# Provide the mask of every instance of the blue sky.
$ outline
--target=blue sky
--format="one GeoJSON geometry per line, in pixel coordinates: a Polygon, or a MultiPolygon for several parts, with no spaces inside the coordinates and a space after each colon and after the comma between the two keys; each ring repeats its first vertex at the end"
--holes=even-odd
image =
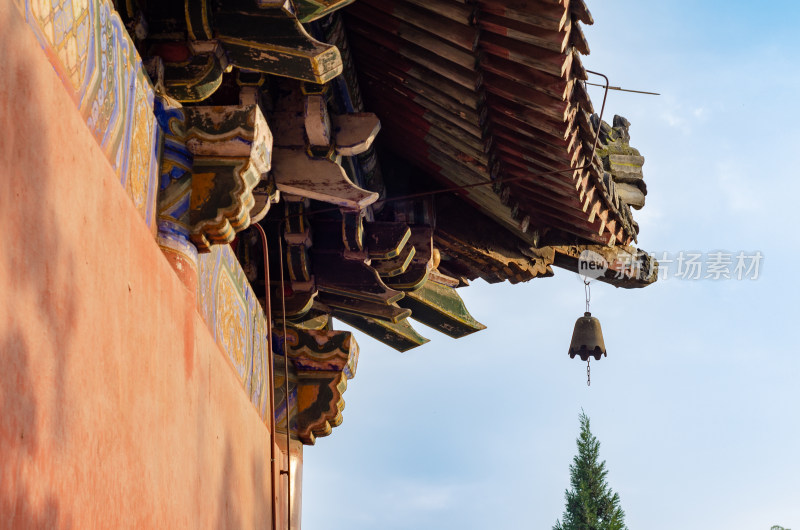
{"type": "Polygon", "coordinates": [[[633,0],[587,1],[596,25],[584,28],[592,50],[583,65],[607,74],[614,85],[663,93],[658,97],[611,92],[606,113],[623,115],[631,121],[631,142],[646,157],[647,205],[636,215],[641,225],[640,247],[655,252],[761,251],[764,257],[757,281],[682,280],[671,276],[646,289],[630,291],[594,284],[591,311],[601,320],[609,356],[592,365],[592,387],[586,387],[584,364],[566,355],[574,321],[583,311],[583,286],[576,275],[556,268],[556,277],[514,286],[477,283],[460,291],[471,311],[489,329],[457,341],[427,330],[432,343],[402,355],[358,333],[361,354],[357,375],[347,389],[343,425],[304,452],[304,530],[547,529],[562,515],[581,407],[589,415],[609,470],[609,484],[620,494],[629,527],[656,530],[692,529],[767,530],[774,524],[800,529],[800,401],[797,310],[800,300],[800,233],[795,227],[800,171],[795,161],[800,141],[794,106],[799,86],[796,29],[800,5],[792,2],[637,2],[633,0]]]}

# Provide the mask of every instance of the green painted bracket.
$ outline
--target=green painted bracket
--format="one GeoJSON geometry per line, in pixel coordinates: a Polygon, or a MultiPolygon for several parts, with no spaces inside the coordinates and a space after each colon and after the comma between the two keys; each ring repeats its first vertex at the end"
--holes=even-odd
{"type": "Polygon", "coordinates": [[[209,252],[212,244],[226,244],[233,240],[235,233],[248,227],[250,223],[250,211],[256,206],[252,191],[270,169],[272,142],[272,135],[257,104],[248,106],[190,107],[183,108],[186,115],[186,144],[194,157],[192,173],[192,190],[189,219],[191,226],[191,238],[200,252],[209,252]]]}
{"type": "Polygon", "coordinates": [[[406,319],[393,323],[383,320],[341,312],[334,310],[333,316],[345,323],[363,332],[373,338],[400,352],[404,352],[427,343],[429,339],[419,335],[406,319]]]}
{"type": "Polygon", "coordinates": [[[298,19],[304,23],[310,22],[318,19],[334,11],[351,4],[354,0],[295,0],[298,19]]]}
{"type": "Polygon", "coordinates": [[[392,323],[396,323],[411,316],[411,310],[399,307],[395,304],[385,304],[365,301],[350,297],[339,296],[326,293],[321,293],[319,297],[320,302],[331,308],[336,310],[340,313],[343,312],[388,321],[392,323]]]}
{"type": "Polygon", "coordinates": [[[407,292],[405,297],[399,301],[398,305],[412,310],[412,318],[454,338],[460,338],[486,328],[472,317],[466,308],[463,301],[454,288],[431,281],[427,281],[420,289],[412,292],[407,292]]]}
{"type": "Polygon", "coordinates": [[[344,70],[339,50],[334,46],[317,41],[310,36],[297,18],[285,9],[262,9],[254,8],[249,10],[221,11],[216,13],[214,21],[217,37],[225,49],[229,60],[234,65],[242,68],[319,84],[323,84],[339,75],[344,70]]]}
{"type": "Polygon", "coordinates": [[[213,53],[206,53],[193,56],[188,63],[164,63],[164,85],[168,95],[183,103],[199,102],[211,96],[217,89],[221,85],[224,71],[218,57],[213,53]]]}

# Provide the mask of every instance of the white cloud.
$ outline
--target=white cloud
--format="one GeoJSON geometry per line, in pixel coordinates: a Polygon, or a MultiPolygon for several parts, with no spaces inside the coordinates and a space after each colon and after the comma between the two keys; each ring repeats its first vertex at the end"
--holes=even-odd
{"type": "Polygon", "coordinates": [[[696,125],[707,123],[712,113],[708,106],[702,105],[691,108],[686,105],[681,101],[674,98],[667,97],[662,103],[663,107],[661,112],[659,118],[670,127],[678,130],[684,135],[690,135],[696,125]]]}

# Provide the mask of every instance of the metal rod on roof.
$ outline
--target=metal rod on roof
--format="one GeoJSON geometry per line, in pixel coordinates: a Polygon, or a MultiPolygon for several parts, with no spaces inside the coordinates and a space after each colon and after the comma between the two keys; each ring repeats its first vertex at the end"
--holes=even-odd
{"type": "Polygon", "coordinates": [[[591,166],[593,163],[597,145],[599,141],[599,139],[602,121],[610,83],[608,77],[604,74],[597,72],[586,70],[586,72],[603,77],[606,80],[603,98],[596,134],[592,150],[589,160],[588,166],[591,166]]]}
{"type": "MultiPolygon", "coordinates": [[[[618,86],[608,86],[608,90],[614,90],[627,92],[643,94],[650,95],[662,95],[659,93],[622,88],[618,86]]],[[[585,84],[594,86],[598,86],[602,87],[605,85],[595,83],[587,82],[589,81],[584,81],[585,84]]]]}

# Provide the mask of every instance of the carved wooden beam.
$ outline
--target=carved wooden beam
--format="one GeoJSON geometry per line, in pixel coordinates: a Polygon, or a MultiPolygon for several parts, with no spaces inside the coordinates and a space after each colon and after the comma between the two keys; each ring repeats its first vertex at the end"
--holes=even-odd
{"type": "Polygon", "coordinates": [[[218,38],[223,45],[232,64],[245,69],[322,84],[338,76],[341,72],[343,67],[339,50],[334,46],[317,41],[308,34],[289,7],[271,8],[243,8],[229,9],[224,5],[214,15],[214,26],[217,31],[218,38]]]}

